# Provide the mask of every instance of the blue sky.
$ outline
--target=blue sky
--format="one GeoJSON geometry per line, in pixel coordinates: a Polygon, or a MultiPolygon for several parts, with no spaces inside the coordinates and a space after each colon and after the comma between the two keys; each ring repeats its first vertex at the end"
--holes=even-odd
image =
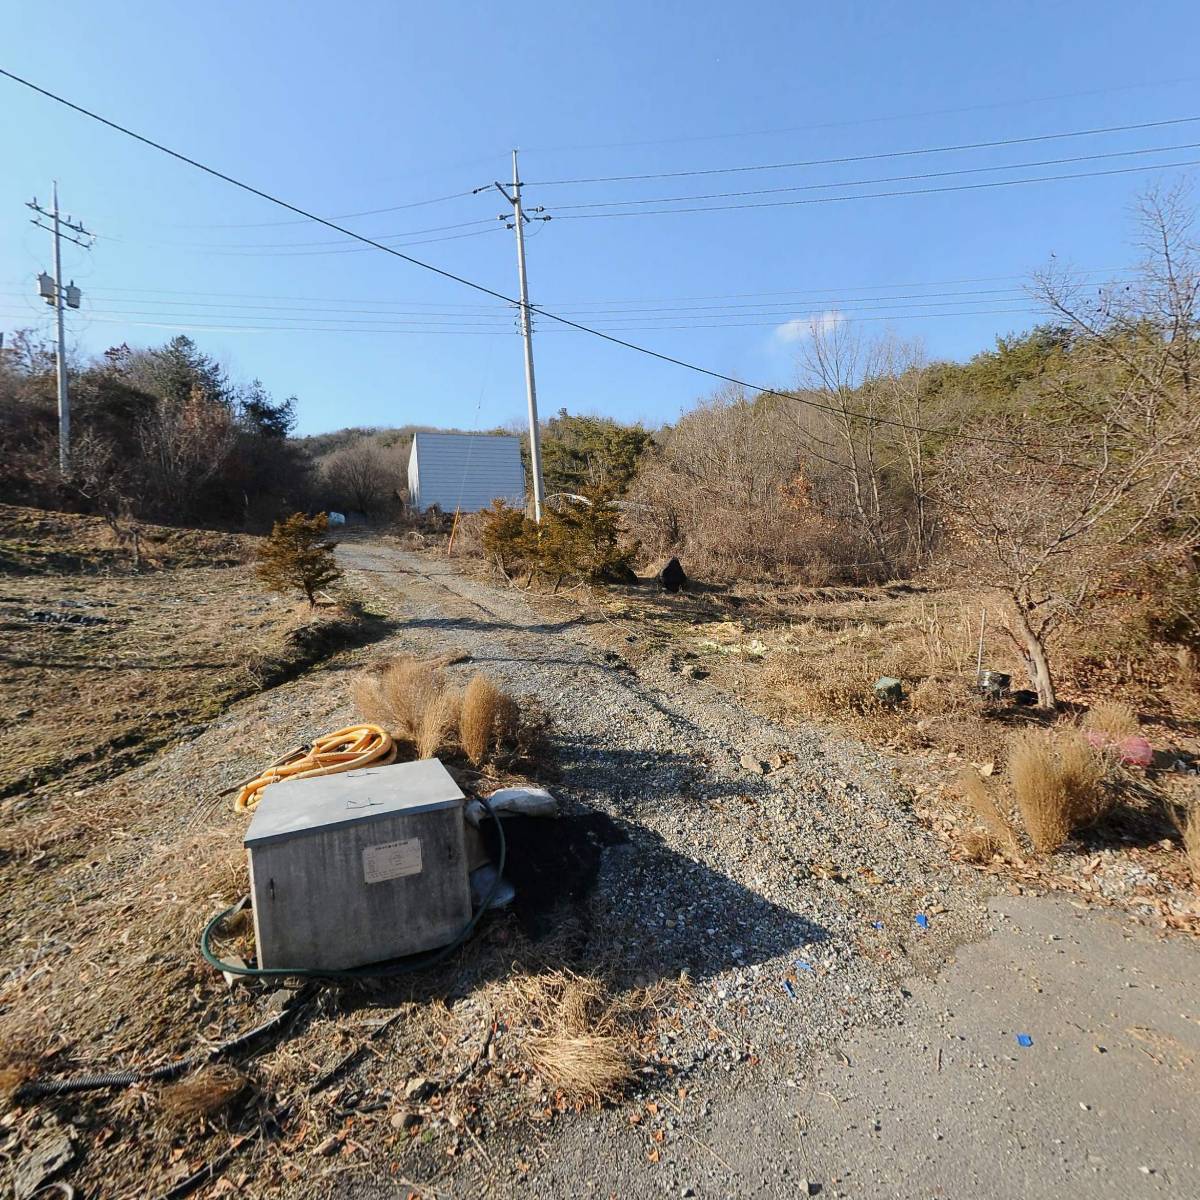
{"type": "MultiPolygon", "coordinates": [[[[794,382],[798,341],[813,314],[856,314],[864,330],[922,338],[932,356],[963,357],[1034,321],[1021,281],[1051,257],[1103,274],[1133,261],[1128,204],[1154,178],[1195,174],[1195,167],[953,192],[651,216],[643,210],[758,204],[1200,160],[1200,122],[970,151],[653,180],[555,184],[555,180],[691,171],[862,156],[1200,116],[1199,9],[1194,2],[984,4],[608,3],[514,8],[491,3],[114,3],[9,7],[0,65],[236,176],[326,216],[394,208],[344,223],[510,296],[516,289],[513,237],[495,218],[505,206],[496,192],[400,208],[508,178],[510,148],[520,146],[527,201],[556,217],[530,229],[531,300],[648,346],[768,386],[794,382]],[[769,188],[810,190],[663,204],[631,202],[769,188]],[[976,173],[863,186],[860,181],[967,169],[976,173]],[[1101,154],[1126,156],[1031,168],[1017,165],[1101,154]]],[[[33,299],[33,274],[49,264],[49,237],[29,224],[24,202],[58,179],[64,207],[101,236],[90,254],[67,246],[65,269],[85,290],[84,309],[70,316],[70,339],[84,353],[116,343],[151,344],[185,330],[240,378],[259,377],[275,395],[297,394],[302,433],[355,424],[497,425],[522,416],[522,352],[510,309],[392,257],[358,246],[228,187],[0,78],[5,169],[0,176],[0,328],[51,328],[50,311],[33,299]]],[[[541,321],[536,339],[540,406],[661,423],[713,389],[710,380],[541,321]]]]}

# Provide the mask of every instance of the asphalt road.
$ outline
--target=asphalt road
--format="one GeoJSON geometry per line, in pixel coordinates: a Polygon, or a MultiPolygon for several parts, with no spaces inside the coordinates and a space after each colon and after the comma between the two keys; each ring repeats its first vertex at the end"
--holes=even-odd
{"type": "Polygon", "coordinates": [[[1128,921],[1050,898],[1006,897],[991,905],[997,932],[959,951],[952,965],[932,980],[913,980],[911,1000],[899,1026],[859,1033],[789,1081],[746,1078],[693,1092],[684,1108],[696,1116],[679,1126],[673,1160],[648,1166],[637,1138],[618,1118],[569,1131],[532,1187],[536,1195],[755,1197],[972,1197],[983,1200],[1160,1196],[1200,1197],[1200,991],[1200,951],[1179,939],[1161,941],[1128,921]]]}

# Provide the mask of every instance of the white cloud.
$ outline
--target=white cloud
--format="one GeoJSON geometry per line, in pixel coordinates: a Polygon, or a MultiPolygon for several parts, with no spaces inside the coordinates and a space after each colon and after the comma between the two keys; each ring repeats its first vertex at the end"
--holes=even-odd
{"type": "Polygon", "coordinates": [[[845,320],[844,314],[835,310],[829,310],[816,315],[796,318],[775,327],[774,334],[776,339],[785,343],[794,343],[817,334],[829,332],[845,320]]]}

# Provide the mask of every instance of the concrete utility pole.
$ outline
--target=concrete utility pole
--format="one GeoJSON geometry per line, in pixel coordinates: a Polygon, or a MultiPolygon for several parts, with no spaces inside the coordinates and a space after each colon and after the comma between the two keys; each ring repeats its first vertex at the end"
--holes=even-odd
{"type": "Polygon", "coordinates": [[[56,345],[56,363],[59,428],[59,458],[60,472],[65,476],[70,470],[70,413],[65,352],[64,307],[80,308],[81,291],[72,282],[64,287],[61,260],[61,242],[63,238],[89,250],[95,237],[81,225],[61,216],[58,201],[56,180],[52,190],[52,209],[48,211],[39,205],[36,198],[26,205],[40,216],[51,221],[49,226],[35,217],[32,221],[37,227],[48,230],[53,236],[54,279],[43,273],[38,276],[39,294],[56,309],[57,338],[56,345]],[[64,227],[80,236],[76,237],[61,232],[64,227]]]}
{"type": "Polygon", "coordinates": [[[532,339],[532,326],[528,296],[524,238],[524,223],[532,219],[549,220],[549,216],[530,218],[523,213],[518,165],[518,150],[512,151],[513,175],[511,195],[499,181],[494,185],[513,207],[513,218],[507,227],[515,229],[519,277],[521,330],[524,342],[524,355],[530,436],[530,454],[533,479],[533,497],[535,521],[541,523],[544,492],[541,463],[540,433],[538,421],[532,339]]]}

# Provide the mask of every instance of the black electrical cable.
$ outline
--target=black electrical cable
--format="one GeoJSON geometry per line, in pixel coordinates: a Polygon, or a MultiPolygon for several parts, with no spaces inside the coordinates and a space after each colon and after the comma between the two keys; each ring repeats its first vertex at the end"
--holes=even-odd
{"type": "Polygon", "coordinates": [[[1103,177],[1197,165],[1200,160],[1184,160],[1093,171],[1046,175],[1016,179],[928,188],[894,189],[882,192],[839,195],[792,200],[764,201],[748,203],[609,212],[565,213],[555,219],[563,220],[598,219],[637,216],[686,214],[804,206],[844,202],[973,191],[1049,182],[1103,177]]]}
{"type": "Polygon", "coordinates": [[[986,166],[825,183],[813,183],[727,192],[604,201],[555,205],[555,212],[681,203],[811,191],[842,187],[861,187],[898,182],[907,182],[1035,168],[1107,160],[1196,149],[1200,142],[1178,145],[1117,151],[986,166]]]}
{"type": "Polygon", "coordinates": [[[1150,82],[1126,84],[1077,92],[986,103],[950,108],[901,113],[890,111],[884,115],[846,120],[818,122],[806,125],[752,130],[742,129],[735,132],[698,134],[631,141],[551,146],[526,146],[524,150],[537,154],[571,153],[587,151],[621,149],[729,140],[860,127],[864,126],[1033,105],[1145,89],[1198,82],[1193,76],[1173,79],[1156,79],[1150,82]]]}
{"type": "MultiPolygon", "coordinates": [[[[309,212],[300,207],[191,158],[0,67],[0,74],[74,111],[233,186],[365,244],[451,281],[521,308],[520,300],[405,253],[309,212]]],[[[789,392],[766,388],[649,348],[582,324],[535,305],[528,305],[530,311],[560,324],[668,364],[765,395],[776,396],[844,419],[845,414],[833,406],[789,392]]],[[[1018,439],[1001,435],[967,434],[952,429],[924,426],[891,418],[863,415],[854,418],[870,425],[883,425],[984,444],[1032,447],[1018,439]]],[[[998,186],[993,184],[970,185],[952,189],[930,189],[930,190],[966,190],[966,186],[998,186]]],[[[802,203],[827,202],[836,197],[802,203]]],[[[582,213],[573,219],[587,219],[582,213]]],[[[1200,118],[1181,118],[1179,120],[1200,120],[1200,118]]]]}
{"type": "MultiPolygon", "coordinates": [[[[451,200],[470,197],[476,194],[476,188],[460,192],[376,209],[334,214],[332,218],[337,220],[379,215],[446,202],[451,200]]],[[[302,224],[303,220],[245,223],[230,223],[176,226],[177,228],[216,229],[265,228],[296,224],[302,224]]]]}

